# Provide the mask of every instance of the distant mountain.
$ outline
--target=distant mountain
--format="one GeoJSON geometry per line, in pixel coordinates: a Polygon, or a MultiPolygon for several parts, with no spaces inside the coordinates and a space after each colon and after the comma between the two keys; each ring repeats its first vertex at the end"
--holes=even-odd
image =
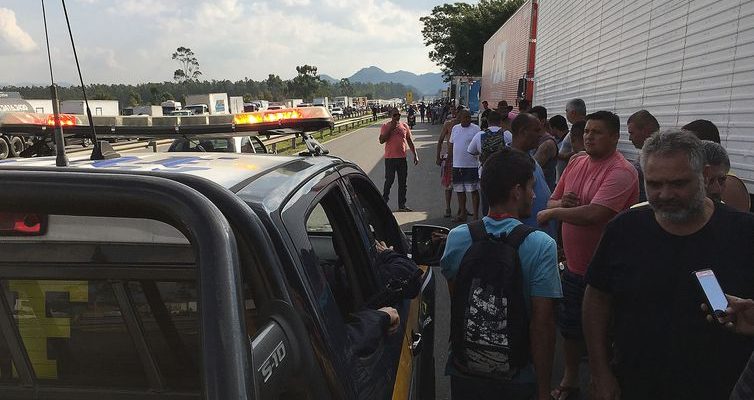
{"type": "Polygon", "coordinates": [[[325,74],[322,74],[318,76],[322,81],[326,81],[331,84],[339,83],[339,80],[334,78],[330,76],[325,74]]]}
{"type": "Polygon", "coordinates": [[[349,78],[350,81],[355,82],[372,83],[391,82],[400,83],[405,85],[414,87],[425,95],[434,95],[439,91],[446,88],[447,84],[443,80],[442,73],[428,73],[420,75],[405,71],[400,71],[388,73],[379,68],[371,65],[370,67],[361,69],[349,78]]]}

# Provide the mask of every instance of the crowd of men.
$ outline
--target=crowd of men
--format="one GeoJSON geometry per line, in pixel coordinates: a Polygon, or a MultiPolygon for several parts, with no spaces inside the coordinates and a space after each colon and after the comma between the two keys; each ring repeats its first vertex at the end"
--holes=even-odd
{"type": "MultiPolygon", "coordinates": [[[[591,374],[590,399],[703,399],[754,398],[754,360],[746,367],[754,341],[754,285],[754,216],[748,212],[749,197],[740,180],[730,174],[730,161],[715,125],[700,119],[680,128],[662,127],[648,110],[638,110],[626,120],[629,139],[639,152],[636,162],[630,162],[617,150],[621,127],[620,117],[609,111],[587,112],[584,100],[574,99],[565,104],[565,116],[548,116],[548,109],[520,101],[516,111],[502,100],[493,110],[485,100],[478,126],[466,109],[449,107],[437,144],[436,162],[440,169],[446,207],[445,216],[461,224],[450,232],[440,266],[451,287],[451,349],[446,370],[451,377],[452,399],[580,399],[579,363],[587,355],[591,374]],[[711,268],[728,297],[730,306],[725,313],[710,314],[693,272],[711,268]],[[558,386],[551,388],[556,330],[562,336],[565,369],[558,386]],[[457,198],[458,210],[450,209],[454,192],[457,198]]],[[[386,168],[390,157],[401,158],[390,171],[405,175],[406,146],[417,156],[408,130],[399,126],[400,113],[395,111],[379,139],[389,142],[389,132],[400,131],[394,147],[386,150],[386,168]]],[[[431,116],[436,114],[431,105],[423,107],[431,116]]],[[[405,209],[405,189],[399,202],[405,209]]],[[[388,178],[385,189],[385,200],[389,193],[388,178]]]]}

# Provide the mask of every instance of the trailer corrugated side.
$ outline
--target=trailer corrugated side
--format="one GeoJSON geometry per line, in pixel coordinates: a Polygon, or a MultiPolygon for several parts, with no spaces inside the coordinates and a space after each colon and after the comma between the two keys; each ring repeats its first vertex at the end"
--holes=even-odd
{"type": "Polygon", "coordinates": [[[730,155],[734,172],[745,181],[750,193],[754,193],[754,0],[669,0],[539,0],[535,103],[546,106],[551,114],[564,113],[565,102],[576,97],[584,99],[589,112],[602,109],[617,111],[623,124],[620,148],[630,158],[636,157],[636,151],[628,140],[625,124],[627,117],[637,110],[646,109],[655,115],[663,128],[681,126],[695,119],[709,119],[719,127],[723,143],[730,155]]]}

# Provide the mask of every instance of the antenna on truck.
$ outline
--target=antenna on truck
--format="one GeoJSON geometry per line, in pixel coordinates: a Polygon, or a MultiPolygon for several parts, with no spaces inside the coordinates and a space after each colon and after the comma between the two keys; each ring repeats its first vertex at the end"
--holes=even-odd
{"type": "Polygon", "coordinates": [[[69,35],[71,42],[74,57],[83,94],[88,122],[91,128],[91,138],[94,147],[90,159],[93,160],[100,160],[118,157],[120,156],[116,153],[115,153],[109,143],[104,145],[106,149],[103,153],[103,143],[100,143],[97,139],[96,131],[88,101],[85,87],[76,50],[75,43],[72,32],[65,2],[65,0],[61,0],[69,35]]]}
{"type": "Polygon", "coordinates": [[[45,6],[44,4],[44,0],[41,0],[42,8],[48,59],[51,79],[51,86],[50,86],[54,120],[54,139],[56,151],[56,166],[61,167],[69,166],[67,157],[65,153],[65,145],[60,118],[57,90],[54,79],[50,48],[45,6]]]}

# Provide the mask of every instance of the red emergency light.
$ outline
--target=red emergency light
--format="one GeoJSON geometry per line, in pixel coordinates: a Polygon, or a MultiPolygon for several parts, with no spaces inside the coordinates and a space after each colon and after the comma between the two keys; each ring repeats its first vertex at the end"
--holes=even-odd
{"type": "MultiPolygon", "coordinates": [[[[75,115],[67,114],[59,114],[59,124],[61,127],[70,126],[77,126],[77,119],[75,115]]],[[[55,114],[48,114],[46,120],[46,126],[55,126],[55,114]]]]}
{"type": "Polygon", "coordinates": [[[331,118],[327,110],[323,107],[302,107],[300,108],[294,108],[278,110],[259,111],[255,112],[234,114],[234,123],[237,125],[248,125],[298,120],[331,118]]]}
{"type": "Polygon", "coordinates": [[[47,217],[42,215],[34,214],[20,213],[0,212],[0,236],[39,236],[44,234],[46,226],[47,217]]]}

